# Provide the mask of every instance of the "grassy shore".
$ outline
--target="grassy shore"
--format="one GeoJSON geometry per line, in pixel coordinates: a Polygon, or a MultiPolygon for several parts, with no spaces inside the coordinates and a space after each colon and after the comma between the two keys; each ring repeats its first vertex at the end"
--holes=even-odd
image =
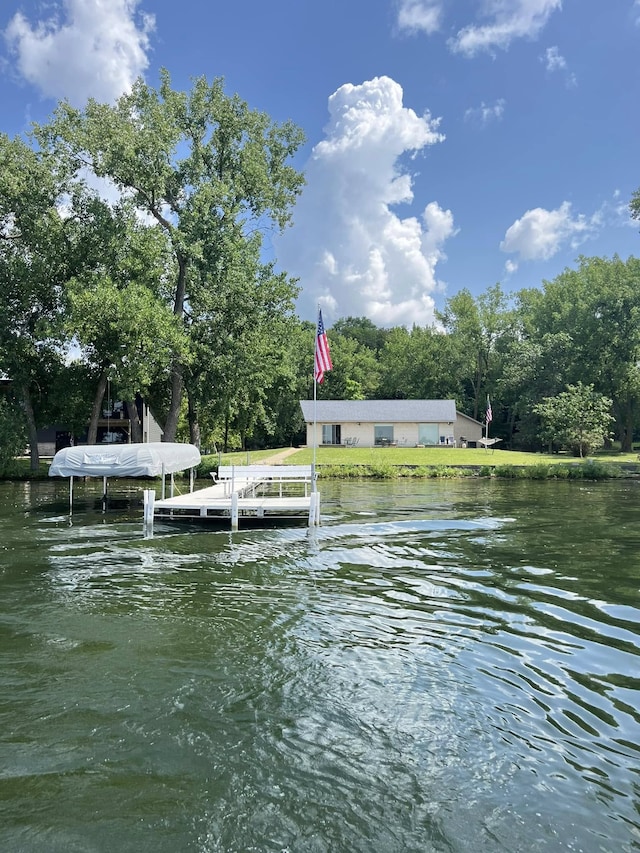
{"type": "MultiPolygon", "coordinates": [[[[368,448],[318,447],[315,455],[319,476],[342,477],[367,476],[371,477],[410,476],[468,476],[473,475],[509,477],[523,476],[542,479],[558,477],[564,479],[583,476],[585,471],[594,476],[620,476],[624,467],[627,472],[640,472],[639,453],[602,452],[583,460],[564,454],[529,453],[496,449],[465,449],[438,447],[412,448],[368,448]]],[[[286,448],[204,455],[198,470],[199,477],[205,477],[220,464],[244,465],[262,462],[278,457],[286,448]]],[[[0,479],[8,480],[47,479],[50,459],[42,460],[38,472],[31,472],[28,459],[20,458],[12,461],[0,475],[0,479]]],[[[288,455],[282,464],[311,464],[314,456],[313,448],[303,447],[288,455]]]]}
{"type": "MultiPolygon", "coordinates": [[[[624,473],[640,471],[640,464],[637,453],[623,454],[616,452],[598,454],[583,460],[564,454],[531,453],[491,449],[429,447],[425,448],[368,448],[318,447],[315,454],[317,468],[319,477],[343,478],[370,477],[382,478],[411,477],[493,476],[502,478],[557,479],[602,479],[618,477],[624,473]]],[[[279,450],[245,453],[223,454],[215,457],[204,457],[200,472],[211,470],[217,464],[247,464],[261,462],[278,455],[279,450]]],[[[315,455],[312,448],[300,448],[287,456],[283,464],[311,464],[315,455]]]]}

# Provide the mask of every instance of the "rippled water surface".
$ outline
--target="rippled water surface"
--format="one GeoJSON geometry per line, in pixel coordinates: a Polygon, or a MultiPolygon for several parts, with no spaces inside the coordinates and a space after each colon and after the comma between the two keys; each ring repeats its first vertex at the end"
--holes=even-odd
{"type": "Polygon", "coordinates": [[[143,537],[139,488],[104,514],[89,487],[77,491],[72,525],[68,517],[66,483],[0,484],[0,850],[47,852],[309,851],[316,853],[411,851],[638,851],[640,841],[640,483],[629,481],[591,484],[464,481],[323,484],[323,526],[315,532],[302,527],[231,532],[212,528],[156,526],[153,537],[143,537]]]}

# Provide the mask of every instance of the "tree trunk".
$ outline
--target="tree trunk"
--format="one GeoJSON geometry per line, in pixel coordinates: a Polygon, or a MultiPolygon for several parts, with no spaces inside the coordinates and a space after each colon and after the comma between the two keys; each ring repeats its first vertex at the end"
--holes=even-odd
{"type": "Polygon", "coordinates": [[[201,434],[196,405],[192,395],[187,387],[188,411],[188,417],[190,433],[190,442],[199,449],[201,445],[201,434]]]}
{"type": "Polygon", "coordinates": [[[31,471],[37,471],[39,467],[39,455],[37,431],[35,416],[27,383],[21,385],[22,406],[25,414],[30,451],[30,467],[31,471]]]}
{"type": "Polygon", "coordinates": [[[98,423],[100,416],[101,409],[107,387],[108,379],[106,371],[104,369],[100,375],[92,407],[87,436],[87,445],[95,445],[97,442],[97,437],[98,423]]]}
{"type": "Polygon", "coordinates": [[[174,442],[176,437],[184,384],[182,365],[178,363],[174,363],[171,373],[171,398],[169,410],[164,428],[163,441],[168,442],[174,442]]]}
{"type": "Polygon", "coordinates": [[[632,404],[630,402],[625,406],[624,419],[624,425],[621,444],[621,451],[627,453],[632,452],[633,446],[633,429],[634,425],[633,410],[632,404]]]}
{"type": "MultiPolygon", "coordinates": [[[[163,441],[168,442],[174,442],[176,438],[179,417],[184,386],[182,366],[176,358],[172,367],[171,376],[171,389],[170,404],[164,430],[163,441]]],[[[184,316],[184,305],[186,290],[186,280],[188,261],[179,251],[177,255],[178,267],[178,277],[174,307],[174,314],[180,317],[184,316]]]]}
{"type": "Polygon", "coordinates": [[[142,425],[138,413],[137,407],[134,400],[129,400],[125,402],[130,423],[130,435],[132,443],[142,443],[143,439],[142,432],[142,425]]]}

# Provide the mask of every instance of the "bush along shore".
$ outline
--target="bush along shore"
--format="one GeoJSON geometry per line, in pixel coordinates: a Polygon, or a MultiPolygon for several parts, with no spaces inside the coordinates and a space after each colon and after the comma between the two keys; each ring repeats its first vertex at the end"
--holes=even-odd
{"type": "Polygon", "coordinates": [[[539,464],[528,466],[507,465],[458,467],[441,465],[437,466],[395,466],[386,464],[374,465],[318,465],[317,469],[318,479],[356,479],[360,478],[381,479],[414,478],[430,479],[435,478],[480,478],[546,480],[596,480],[615,479],[627,476],[633,476],[633,472],[626,471],[619,465],[589,460],[581,463],[539,464]]]}

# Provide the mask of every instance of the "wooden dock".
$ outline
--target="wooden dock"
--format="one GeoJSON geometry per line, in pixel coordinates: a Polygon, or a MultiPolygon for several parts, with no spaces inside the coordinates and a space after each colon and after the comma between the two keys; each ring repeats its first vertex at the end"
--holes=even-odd
{"type": "Polygon", "coordinates": [[[220,466],[217,473],[212,475],[216,480],[214,485],[185,494],[155,501],[145,507],[145,520],[162,519],[208,519],[229,520],[232,530],[237,530],[241,521],[273,519],[306,520],[311,527],[319,523],[320,497],[315,488],[312,466],[260,465],[245,466],[220,466]]]}

